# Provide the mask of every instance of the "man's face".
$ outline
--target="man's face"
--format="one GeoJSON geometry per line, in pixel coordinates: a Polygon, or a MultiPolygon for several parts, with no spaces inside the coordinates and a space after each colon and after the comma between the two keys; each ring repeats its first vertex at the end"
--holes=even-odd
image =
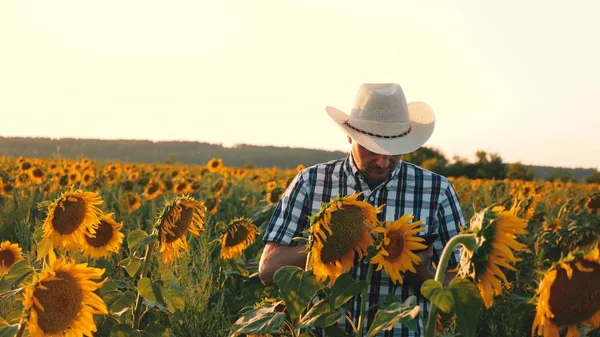
{"type": "Polygon", "coordinates": [[[401,159],[402,155],[383,155],[372,152],[362,146],[357,142],[349,138],[349,141],[352,145],[352,155],[359,171],[368,179],[377,182],[382,182],[388,177],[398,164],[401,159]]]}

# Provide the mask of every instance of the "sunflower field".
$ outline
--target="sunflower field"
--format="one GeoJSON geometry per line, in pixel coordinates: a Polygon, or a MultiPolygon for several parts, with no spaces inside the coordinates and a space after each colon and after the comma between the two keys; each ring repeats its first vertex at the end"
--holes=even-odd
{"type": "MultiPolygon", "coordinates": [[[[413,299],[391,299],[377,308],[374,323],[366,327],[361,317],[350,332],[336,328],[336,322],[350,319],[344,308],[351,298],[365,298],[366,282],[351,278],[349,271],[355,258],[369,260],[371,269],[384,270],[399,285],[420,261],[415,254],[426,247],[417,235],[425,226],[408,214],[392,222],[380,223],[377,218],[378,209],[358,200],[358,195],[337,197],[310,218],[311,227],[299,241],[306,243],[309,259],[305,269],[285,266],[275,273],[273,286],[264,286],[258,277],[258,264],[264,245],[260,239],[279,199],[302,165],[293,170],[229,167],[216,157],[205,165],[143,164],[81,160],[0,157],[0,336],[283,336],[306,337],[323,332],[329,336],[373,336],[401,322],[410,327],[420,320],[427,336],[599,336],[600,316],[600,185],[596,184],[451,178],[467,221],[461,234],[451,241],[461,252],[461,263],[455,270],[457,277],[445,286],[438,279],[426,281],[420,291],[433,305],[426,316],[413,299]]],[[[436,274],[442,274],[446,268],[443,255],[436,274]]]]}

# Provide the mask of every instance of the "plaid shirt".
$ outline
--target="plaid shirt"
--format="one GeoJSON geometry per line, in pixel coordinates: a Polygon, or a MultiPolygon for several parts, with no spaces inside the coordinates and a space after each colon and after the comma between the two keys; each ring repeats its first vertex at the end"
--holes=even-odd
{"type": "MultiPolygon", "coordinates": [[[[263,238],[264,242],[274,242],[283,245],[296,246],[297,242],[291,239],[297,236],[303,236],[302,232],[310,226],[307,216],[319,212],[322,202],[328,202],[339,195],[345,196],[358,192],[363,192],[359,199],[367,201],[376,207],[386,204],[378,216],[380,221],[388,220],[393,221],[405,214],[414,214],[413,221],[422,220],[427,233],[439,233],[439,237],[434,244],[433,261],[437,262],[447,241],[458,233],[459,224],[465,224],[457,196],[451,184],[445,177],[421,168],[413,164],[401,161],[388,178],[378,186],[371,190],[356,166],[350,154],[347,158],[336,160],[306,168],[297,175],[288,187],[278,204],[263,238]]],[[[403,286],[395,286],[382,268],[380,272],[373,270],[369,286],[369,307],[383,301],[388,294],[395,294],[404,300],[415,293],[406,281],[403,286]]],[[[393,330],[380,333],[376,336],[395,337],[421,336],[399,323],[393,330]]],[[[361,263],[356,258],[351,273],[355,279],[365,279],[368,265],[366,261],[361,263]]],[[[355,324],[358,320],[360,301],[357,297],[350,301],[347,308],[355,324]]],[[[428,302],[418,295],[418,303],[425,318],[428,314],[428,302]]],[[[365,334],[374,318],[374,311],[371,310],[366,321],[365,334]]],[[[342,318],[338,324],[349,332],[353,331],[351,326],[342,318]]],[[[456,265],[459,260],[459,254],[457,250],[451,260],[450,265],[456,265]]],[[[419,320],[419,331],[423,330],[419,320]]]]}

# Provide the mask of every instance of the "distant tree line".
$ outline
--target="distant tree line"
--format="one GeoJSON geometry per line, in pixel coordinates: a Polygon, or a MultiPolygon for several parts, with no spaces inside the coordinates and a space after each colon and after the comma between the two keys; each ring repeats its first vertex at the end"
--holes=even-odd
{"type": "MultiPolygon", "coordinates": [[[[75,159],[86,157],[94,160],[132,162],[155,163],[205,164],[213,157],[222,158],[225,165],[243,167],[277,167],[285,169],[294,168],[299,164],[307,166],[348,156],[346,152],[269,146],[237,145],[233,147],[224,147],[220,144],[214,144],[197,142],[169,141],[154,142],[145,140],[107,140],[64,138],[58,139],[46,138],[0,137],[0,156],[49,158],[58,157],[75,159]]],[[[477,151],[473,162],[461,157],[453,157],[451,162],[438,150],[426,146],[412,153],[404,155],[402,159],[416,164],[424,168],[447,176],[489,179],[555,180],[600,182],[600,172],[592,168],[562,168],[526,165],[519,163],[505,163],[498,154],[477,151]]]]}

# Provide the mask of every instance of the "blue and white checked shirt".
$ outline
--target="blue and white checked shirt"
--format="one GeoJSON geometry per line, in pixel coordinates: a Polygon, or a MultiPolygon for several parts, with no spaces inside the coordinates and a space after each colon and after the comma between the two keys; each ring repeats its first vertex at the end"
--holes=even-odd
{"type": "MultiPolygon", "coordinates": [[[[439,238],[434,244],[434,263],[438,261],[444,247],[451,237],[458,233],[460,224],[465,224],[457,196],[450,182],[445,177],[421,168],[413,164],[401,161],[386,181],[371,190],[356,166],[351,154],[346,158],[328,162],[309,167],[298,173],[286,190],[278,204],[263,238],[264,242],[274,242],[283,245],[296,246],[297,242],[291,239],[297,236],[303,236],[302,232],[309,227],[308,216],[318,212],[322,202],[328,202],[339,195],[345,196],[358,192],[363,192],[359,199],[367,201],[376,207],[386,204],[378,216],[380,221],[388,220],[393,221],[405,214],[414,214],[414,221],[423,220],[427,233],[439,233],[439,238]]],[[[388,295],[393,293],[404,300],[415,293],[406,281],[403,286],[395,287],[383,269],[378,272],[373,270],[369,286],[369,307],[376,305],[388,295]]],[[[380,333],[376,336],[395,337],[404,337],[421,336],[399,323],[393,330],[380,333]]],[[[368,263],[360,264],[357,259],[351,273],[355,279],[365,279],[368,263]]],[[[347,305],[350,314],[356,324],[359,310],[360,300],[356,297],[347,305]]],[[[418,303],[425,318],[428,314],[428,302],[419,295],[418,303]]],[[[365,334],[374,318],[374,311],[371,310],[366,321],[365,334]]],[[[456,251],[449,265],[456,265],[460,256],[456,251]]],[[[339,326],[351,333],[352,329],[348,323],[339,326]]],[[[422,325],[419,320],[419,331],[422,331],[422,325]]]]}

